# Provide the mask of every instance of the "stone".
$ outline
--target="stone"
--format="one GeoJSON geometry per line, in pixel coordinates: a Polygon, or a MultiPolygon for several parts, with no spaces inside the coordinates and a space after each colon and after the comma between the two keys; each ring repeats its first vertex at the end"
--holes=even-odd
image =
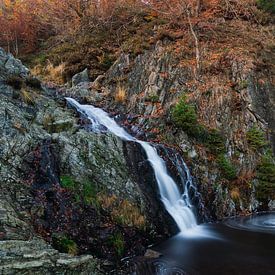
{"type": "Polygon", "coordinates": [[[7,78],[11,76],[15,76],[25,78],[30,74],[29,69],[23,65],[21,61],[15,58],[14,57],[12,54],[7,54],[1,47],[0,49],[0,81],[6,80],[7,78]]]}
{"type": "Polygon", "coordinates": [[[162,256],[162,254],[156,251],[151,249],[147,249],[145,254],[144,257],[149,258],[160,258],[158,257],[162,256]]]}
{"type": "Polygon", "coordinates": [[[76,86],[81,83],[85,82],[89,82],[89,78],[88,69],[86,68],[85,70],[77,74],[72,77],[72,86],[76,86]]]}
{"type": "Polygon", "coordinates": [[[270,203],[269,201],[268,206],[270,211],[274,211],[275,209],[275,200],[270,200],[270,203]]]}

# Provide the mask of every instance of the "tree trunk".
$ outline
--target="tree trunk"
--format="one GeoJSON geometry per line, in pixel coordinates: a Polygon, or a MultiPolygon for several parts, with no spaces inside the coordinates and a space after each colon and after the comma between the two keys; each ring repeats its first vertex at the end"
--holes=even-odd
{"type": "Polygon", "coordinates": [[[190,12],[188,10],[187,12],[187,16],[189,24],[190,30],[194,38],[195,43],[196,59],[196,63],[195,76],[198,81],[200,74],[200,56],[199,43],[198,38],[193,28],[193,27],[190,16],[190,12]]]}

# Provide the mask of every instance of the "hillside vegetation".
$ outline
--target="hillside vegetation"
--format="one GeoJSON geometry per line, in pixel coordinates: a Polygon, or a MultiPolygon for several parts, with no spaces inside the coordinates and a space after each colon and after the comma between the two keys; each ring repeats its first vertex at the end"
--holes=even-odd
{"type": "Polygon", "coordinates": [[[174,42],[170,48],[176,52],[183,63],[193,66],[196,78],[210,70],[212,74],[219,70],[223,70],[227,61],[225,57],[233,53],[241,58],[245,56],[256,57],[259,66],[267,66],[271,64],[271,54],[274,49],[273,30],[274,1],[260,0],[199,0],[147,1],[131,0],[96,1],[72,0],[53,0],[49,1],[35,0],[3,0],[0,16],[0,45],[20,57],[30,65],[36,74],[44,75],[46,79],[61,83],[69,79],[76,73],[87,67],[90,69],[92,79],[106,71],[113,63],[121,52],[137,55],[152,47],[158,40],[166,38],[174,42]]]}

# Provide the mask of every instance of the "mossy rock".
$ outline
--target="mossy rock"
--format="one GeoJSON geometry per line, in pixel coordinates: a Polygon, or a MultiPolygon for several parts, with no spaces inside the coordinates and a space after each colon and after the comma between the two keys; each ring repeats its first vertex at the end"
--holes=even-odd
{"type": "Polygon", "coordinates": [[[78,247],[76,243],[76,242],[69,238],[64,234],[53,234],[52,238],[53,242],[53,246],[59,251],[63,253],[67,253],[73,255],[77,255],[78,253],[78,247]]]}

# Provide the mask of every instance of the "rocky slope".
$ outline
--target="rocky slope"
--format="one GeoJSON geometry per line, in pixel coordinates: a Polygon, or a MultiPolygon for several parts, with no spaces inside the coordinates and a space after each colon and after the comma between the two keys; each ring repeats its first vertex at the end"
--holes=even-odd
{"type": "Polygon", "coordinates": [[[229,53],[223,57],[224,65],[216,63],[209,64],[199,82],[195,79],[193,71],[189,65],[183,65],[180,58],[173,48],[176,43],[165,39],[158,42],[153,49],[135,58],[124,54],[120,57],[106,74],[97,78],[90,87],[91,95],[85,99],[119,113],[129,114],[125,122],[130,131],[135,131],[136,126],[143,129],[147,134],[147,138],[175,146],[186,156],[198,181],[200,190],[213,216],[219,218],[240,213],[255,211],[262,207],[266,209],[267,204],[271,205],[274,198],[274,171],[267,175],[270,191],[262,190],[259,181],[261,181],[258,170],[267,155],[270,160],[270,166],[275,166],[269,148],[274,147],[274,88],[272,80],[272,70],[260,68],[252,58],[235,56],[229,53]],[[184,129],[173,121],[173,108],[184,95],[186,108],[194,105],[197,118],[192,126],[184,129]],[[214,66],[225,66],[217,72],[213,73],[214,66]],[[197,133],[192,133],[191,127],[200,129],[197,133]],[[262,192],[269,193],[264,196],[258,194],[262,192]]]}
{"type": "MultiPolygon", "coordinates": [[[[80,117],[66,105],[63,95],[73,95],[74,89],[79,89],[84,93],[83,83],[73,89],[64,91],[42,87],[39,81],[31,76],[20,61],[0,50],[0,69],[1,73],[0,88],[1,93],[0,108],[1,125],[0,144],[0,182],[1,190],[0,203],[1,207],[0,226],[0,269],[2,274],[10,274],[14,272],[21,272],[25,274],[44,274],[50,272],[56,274],[70,273],[93,274],[101,273],[100,265],[110,268],[112,264],[103,262],[91,256],[73,256],[88,253],[110,260],[113,264],[123,256],[139,254],[143,254],[147,245],[160,236],[168,235],[171,229],[167,224],[168,215],[164,211],[157,195],[156,183],[149,165],[140,149],[136,149],[139,163],[143,163],[143,173],[147,172],[150,186],[141,185],[127,164],[135,145],[125,143],[109,133],[91,133],[89,123],[85,117],[80,117]],[[60,253],[56,249],[70,254],[60,253]]],[[[132,170],[136,168],[136,163],[132,163],[132,170]]]]}
{"type": "Polygon", "coordinates": [[[11,84],[10,80],[16,85],[28,77],[29,73],[27,68],[18,60],[0,50],[0,70],[1,74],[0,87],[1,94],[0,107],[1,124],[0,147],[0,173],[1,177],[0,186],[1,190],[0,201],[0,270],[1,274],[12,274],[16,273],[25,274],[74,274],[78,273],[83,274],[88,274],[87,270],[91,271],[95,274],[99,274],[99,261],[91,256],[73,256],[66,254],[60,253],[45,242],[36,232],[32,222],[32,217],[35,206],[34,198],[32,194],[31,179],[31,175],[28,170],[23,169],[24,164],[23,160],[32,149],[45,139],[49,138],[42,125],[34,121],[39,111],[28,96],[33,97],[39,97],[40,95],[31,95],[25,94],[23,100],[20,96],[25,92],[20,92],[7,84],[11,84]]]}

